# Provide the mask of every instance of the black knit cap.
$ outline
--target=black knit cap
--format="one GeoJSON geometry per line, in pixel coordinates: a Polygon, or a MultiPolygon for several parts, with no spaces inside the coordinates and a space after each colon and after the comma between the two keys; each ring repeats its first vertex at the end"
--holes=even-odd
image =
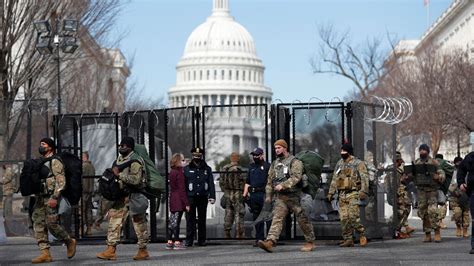
{"type": "Polygon", "coordinates": [[[125,145],[133,150],[135,146],[135,142],[133,138],[126,136],[128,137],[124,137],[120,143],[120,145],[125,145]]]}
{"type": "Polygon", "coordinates": [[[353,155],[353,148],[351,144],[347,143],[346,143],[342,145],[341,150],[343,150],[350,154],[351,155],[353,155]]]}
{"type": "Polygon", "coordinates": [[[455,157],[453,163],[455,164],[462,161],[463,159],[460,157],[455,157]]]}
{"type": "Polygon", "coordinates": [[[56,148],[56,146],[54,142],[55,141],[50,138],[44,138],[40,140],[40,142],[44,142],[45,143],[50,147],[54,149],[56,148]]]}
{"type": "Polygon", "coordinates": [[[428,145],[426,144],[421,144],[419,148],[419,152],[420,150],[424,150],[427,151],[429,153],[430,153],[430,149],[428,145]]]}

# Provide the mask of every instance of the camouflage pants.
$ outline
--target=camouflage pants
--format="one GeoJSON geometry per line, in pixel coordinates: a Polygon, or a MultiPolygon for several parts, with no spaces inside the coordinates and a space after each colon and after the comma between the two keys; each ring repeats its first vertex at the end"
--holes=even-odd
{"type": "Polygon", "coordinates": [[[99,224],[101,224],[103,221],[107,213],[112,207],[114,203],[113,201],[110,201],[102,197],[100,201],[101,202],[100,205],[96,219],[94,222],[94,223],[99,224]]]}
{"type": "Polygon", "coordinates": [[[227,201],[227,205],[225,210],[224,227],[224,231],[230,231],[235,220],[236,228],[236,232],[238,236],[244,233],[244,225],[245,207],[243,201],[242,191],[236,191],[226,192],[227,201]]]}
{"type": "MultiPolygon", "coordinates": [[[[110,217],[108,226],[107,241],[107,245],[112,246],[117,246],[120,240],[121,233],[121,229],[126,220],[128,213],[128,207],[124,200],[118,200],[114,202],[112,207],[109,211],[109,215],[110,217]]],[[[132,221],[138,240],[137,244],[139,248],[145,248],[149,240],[148,227],[147,223],[146,214],[145,213],[141,214],[137,214],[132,216],[132,221]]]]}
{"type": "Polygon", "coordinates": [[[469,208],[470,207],[466,208],[460,205],[457,199],[451,198],[450,201],[450,207],[451,207],[453,211],[452,220],[455,221],[456,225],[467,228],[468,226],[469,228],[470,220],[470,212],[469,208]]]}
{"type": "Polygon", "coordinates": [[[437,202],[437,197],[438,193],[436,190],[432,191],[419,189],[418,192],[418,200],[419,204],[418,215],[423,221],[423,230],[425,233],[429,233],[433,230],[439,230],[439,212],[437,202]]]}
{"type": "Polygon", "coordinates": [[[94,222],[93,217],[92,208],[93,210],[92,200],[93,194],[91,193],[84,193],[83,196],[83,201],[84,207],[83,205],[84,215],[84,221],[87,226],[92,226],[93,222],[94,222]]]}
{"type": "Polygon", "coordinates": [[[411,209],[411,201],[405,188],[405,186],[400,186],[397,194],[398,200],[398,212],[397,210],[398,216],[398,224],[396,228],[398,230],[399,230],[403,227],[409,226],[408,225],[408,217],[410,213],[411,209]]]}
{"type": "Polygon", "coordinates": [[[12,216],[13,212],[12,203],[13,198],[13,194],[4,194],[3,197],[3,217],[8,217],[12,216]]]}
{"type": "Polygon", "coordinates": [[[352,240],[353,231],[356,230],[361,236],[365,236],[365,227],[361,224],[360,219],[359,194],[358,190],[347,193],[340,193],[339,198],[339,212],[342,230],[342,235],[344,240],[352,240]]]}
{"type": "Polygon", "coordinates": [[[368,197],[368,202],[366,207],[365,208],[365,217],[367,221],[371,221],[374,222],[376,221],[375,212],[376,204],[375,200],[375,196],[372,196],[372,195],[368,197]]]}
{"type": "Polygon", "coordinates": [[[277,194],[274,206],[273,213],[272,223],[268,233],[267,240],[271,240],[277,242],[281,232],[283,225],[284,220],[290,210],[293,212],[301,229],[302,230],[306,241],[314,241],[315,237],[312,224],[309,220],[300,204],[300,197],[298,193],[296,193],[287,195],[277,194]]]}
{"type": "Polygon", "coordinates": [[[444,219],[445,217],[446,219],[447,209],[447,201],[446,204],[442,205],[441,204],[438,208],[439,212],[439,217],[440,221],[444,219]]]}
{"type": "Polygon", "coordinates": [[[32,216],[33,224],[34,234],[39,246],[40,250],[46,249],[50,248],[48,237],[48,231],[57,239],[61,241],[66,241],[70,239],[69,235],[66,231],[63,226],[59,224],[59,217],[57,213],[58,208],[50,208],[47,204],[50,196],[37,196],[32,216]]]}

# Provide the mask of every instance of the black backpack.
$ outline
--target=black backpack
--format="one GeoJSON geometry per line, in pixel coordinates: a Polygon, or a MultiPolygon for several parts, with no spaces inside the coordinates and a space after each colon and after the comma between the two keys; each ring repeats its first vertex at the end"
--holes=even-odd
{"type": "Polygon", "coordinates": [[[63,163],[64,167],[65,174],[66,180],[66,187],[61,195],[67,198],[71,205],[77,205],[79,202],[82,195],[82,161],[77,156],[67,152],[61,152],[49,158],[48,157],[49,161],[54,158],[59,159],[63,163]]]}
{"type": "Polygon", "coordinates": [[[113,201],[120,199],[128,195],[128,191],[125,187],[124,189],[120,188],[119,181],[118,177],[114,174],[111,168],[107,168],[102,175],[102,176],[99,180],[99,193],[106,199],[113,201]]]}
{"type": "Polygon", "coordinates": [[[41,193],[44,191],[43,180],[47,178],[49,173],[49,169],[44,165],[45,160],[42,157],[37,159],[31,159],[24,161],[23,167],[20,176],[20,191],[23,196],[28,196],[41,193]]]}

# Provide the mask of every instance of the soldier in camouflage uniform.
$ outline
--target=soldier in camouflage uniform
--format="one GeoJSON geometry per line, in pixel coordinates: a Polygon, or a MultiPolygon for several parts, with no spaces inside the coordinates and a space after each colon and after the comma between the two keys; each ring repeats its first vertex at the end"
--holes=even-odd
{"type": "Polygon", "coordinates": [[[129,210],[132,217],[132,221],[138,240],[137,245],[139,249],[137,253],[133,258],[135,260],[144,260],[150,258],[146,247],[149,240],[148,225],[146,217],[146,210],[148,206],[148,200],[144,195],[138,192],[144,188],[145,184],[144,175],[144,164],[143,159],[134,152],[135,143],[133,138],[129,137],[124,137],[120,144],[119,155],[112,169],[115,175],[118,176],[120,185],[128,188],[131,192],[128,196],[115,201],[109,211],[109,220],[107,238],[107,250],[97,254],[98,258],[106,260],[116,260],[116,246],[120,243],[121,229],[126,220],[129,210]]]}
{"type": "Polygon", "coordinates": [[[59,224],[58,205],[58,200],[66,186],[64,167],[63,163],[58,159],[54,157],[55,145],[53,140],[49,138],[45,138],[40,141],[39,153],[45,158],[53,157],[44,164],[48,169],[48,176],[45,181],[43,192],[36,195],[36,200],[32,216],[34,233],[40,249],[41,253],[38,257],[32,259],[32,263],[40,263],[51,262],[52,258],[49,251],[50,247],[48,236],[48,231],[57,239],[65,242],[67,249],[67,257],[70,258],[74,257],[76,250],[76,240],[70,237],[62,225],[59,224]]]}
{"type": "Polygon", "coordinates": [[[438,243],[441,242],[440,228],[439,223],[438,196],[438,190],[442,182],[444,182],[445,177],[444,172],[440,167],[438,161],[429,156],[430,150],[429,146],[423,143],[419,148],[420,157],[414,163],[415,169],[418,164],[421,171],[415,170],[415,181],[418,191],[418,198],[419,204],[418,215],[423,221],[423,230],[425,233],[425,237],[423,242],[431,242],[431,231],[434,230],[435,234],[434,241],[438,243]],[[430,172],[429,167],[432,167],[434,170],[430,172]]]}
{"type": "Polygon", "coordinates": [[[95,176],[95,169],[90,160],[89,159],[89,154],[86,150],[82,154],[82,173],[85,178],[83,178],[83,196],[84,220],[87,228],[85,234],[86,236],[91,235],[93,223],[94,223],[92,212],[93,206],[92,202],[92,198],[94,194],[94,180],[93,176],[95,176]]]}
{"type": "Polygon", "coordinates": [[[267,180],[265,201],[268,203],[274,198],[274,204],[272,224],[265,241],[258,241],[258,246],[268,252],[271,252],[277,241],[281,232],[284,220],[290,209],[294,214],[307,242],[300,250],[306,252],[313,250],[315,238],[312,224],[309,220],[301,206],[300,200],[301,190],[300,182],[303,174],[303,163],[288,153],[288,145],[285,140],[281,139],[274,143],[275,152],[278,158],[271,164],[267,180]]]}
{"type": "Polygon", "coordinates": [[[335,167],[328,194],[328,200],[332,201],[337,189],[339,196],[339,212],[341,223],[343,237],[344,241],[339,245],[342,247],[354,247],[353,236],[353,231],[356,230],[360,236],[360,245],[363,247],[367,245],[367,240],[365,236],[365,229],[360,220],[360,211],[359,207],[360,201],[366,200],[368,192],[368,175],[365,163],[353,156],[353,147],[349,144],[344,144],[341,149],[341,160],[339,160],[335,167]]]}
{"type": "Polygon", "coordinates": [[[245,208],[243,198],[243,193],[245,182],[244,176],[242,173],[243,170],[239,164],[239,155],[234,151],[230,156],[231,163],[226,165],[222,169],[223,172],[220,177],[219,184],[226,200],[224,231],[224,238],[230,238],[232,226],[235,220],[236,228],[236,238],[244,238],[244,224],[245,208]]]}
{"type": "MultiPolygon", "coordinates": [[[[467,194],[459,189],[457,183],[456,177],[457,171],[456,170],[451,181],[449,188],[449,192],[450,196],[449,199],[450,204],[450,208],[453,212],[452,216],[452,220],[455,221],[456,227],[456,236],[465,238],[469,237],[468,229],[471,221],[468,198],[467,194]]],[[[454,164],[457,170],[462,159],[461,156],[454,159],[454,164]]]]}
{"type": "Polygon", "coordinates": [[[15,177],[11,165],[3,165],[4,172],[2,184],[3,186],[3,216],[6,217],[10,217],[13,213],[12,203],[13,195],[15,192],[15,177]]]}
{"type": "Polygon", "coordinates": [[[416,230],[408,225],[408,217],[410,213],[411,209],[411,201],[408,195],[406,188],[407,181],[408,177],[404,171],[404,162],[402,158],[401,153],[397,151],[396,154],[396,180],[398,183],[397,197],[398,201],[398,224],[396,227],[396,239],[404,239],[410,237],[410,234],[416,230]],[[400,231],[405,226],[405,232],[400,231]]]}

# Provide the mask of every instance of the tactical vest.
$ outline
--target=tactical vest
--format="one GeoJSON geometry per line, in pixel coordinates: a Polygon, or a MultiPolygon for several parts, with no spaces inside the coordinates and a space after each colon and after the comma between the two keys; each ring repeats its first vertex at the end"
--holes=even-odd
{"type": "MultiPolygon", "coordinates": [[[[289,157],[281,161],[277,160],[276,160],[272,163],[271,167],[272,167],[274,172],[274,176],[272,180],[272,186],[274,187],[286,181],[290,178],[290,171],[293,161],[297,159],[292,155],[290,155],[289,157]]],[[[283,191],[278,192],[278,193],[283,194],[294,193],[302,190],[300,185],[296,185],[290,189],[286,189],[283,191]]]]}
{"type": "Polygon", "coordinates": [[[226,165],[223,170],[226,172],[223,177],[224,177],[224,188],[227,190],[234,190],[243,191],[245,184],[245,182],[242,174],[242,170],[240,166],[238,165],[226,165]]]}
{"type": "Polygon", "coordinates": [[[426,188],[437,189],[439,188],[439,184],[433,179],[434,175],[437,174],[437,165],[428,162],[423,162],[419,160],[417,160],[414,164],[413,170],[414,172],[414,182],[417,187],[426,188]]]}
{"type": "Polygon", "coordinates": [[[146,184],[146,176],[144,166],[145,164],[142,158],[134,152],[131,155],[124,160],[119,161],[118,159],[114,162],[114,166],[117,166],[120,170],[120,172],[123,172],[126,176],[129,173],[131,165],[133,162],[137,162],[141,164],[142,166],[142,179],[139,185],[135,186],[129,184],[125,184],[128,186],[133,189],[137,189],[139,190],[144,188],[146,184]]]}
{"type": "Polygon", "coordinates": [[[336,186],[339,191],[352,191],[361,189],[361,178],[359,174],[357,169],[358,165],[363,161],[358,160],[360,159],[353,158],[350,162],[346,163],[344,161],[336,171],[336,186]]]}

